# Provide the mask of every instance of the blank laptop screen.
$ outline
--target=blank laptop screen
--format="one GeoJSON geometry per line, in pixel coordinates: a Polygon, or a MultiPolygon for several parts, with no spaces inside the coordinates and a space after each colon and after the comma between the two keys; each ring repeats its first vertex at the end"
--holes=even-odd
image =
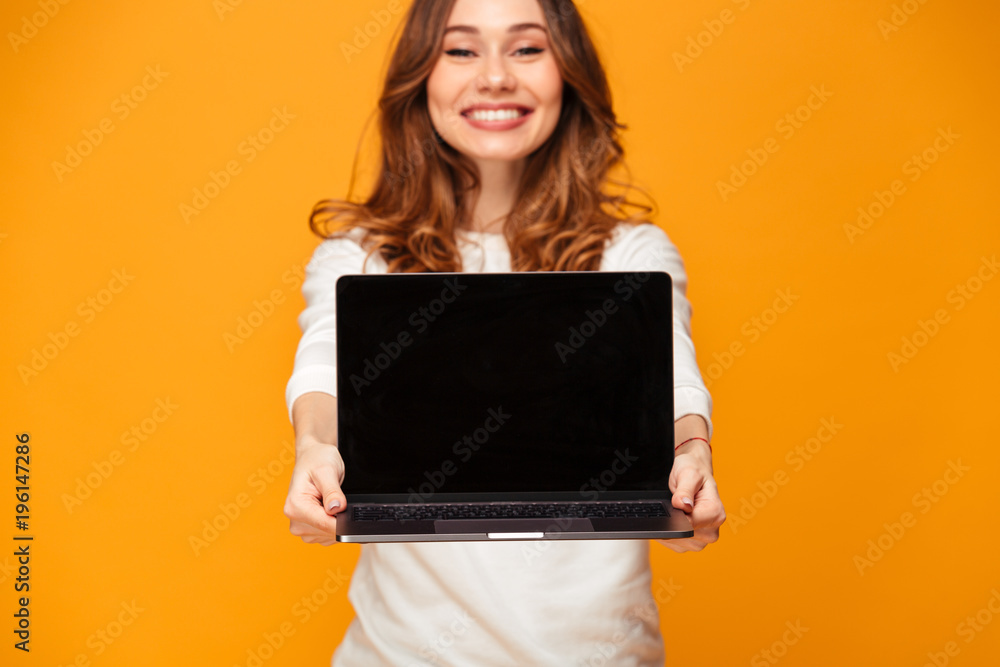
{"type": "Polygon", "coordinates": [[[347,470],[342,490],[349,494],[409,494],[423,501],[439,494],[561,492],[597,500],[609,492],[665,490],[673,456],[673,414],[671,284],[667,273],[549,272],[497,274],[429,274],[344,276],[337,282],[338,442],[347,470]]]}

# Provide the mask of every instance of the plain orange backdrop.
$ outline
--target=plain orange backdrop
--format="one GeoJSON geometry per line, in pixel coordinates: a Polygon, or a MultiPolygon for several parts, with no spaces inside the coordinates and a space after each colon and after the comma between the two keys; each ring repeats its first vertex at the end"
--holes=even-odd
{"type": "MultiPolygon", "coordinates": [[[[660,204],[657,221],[678,245],[688,266],[698,360],[713,392],[717,475],[729,516],[720,541],[700,554],[677,555],[653,543],[654,577],[670,665],[995,665],[1000,647],[1000,584],[997,507],[1000,282],[993,267],[999,247],[996,3],[934,0],[816,3],[789,0],[579,1],[607,63],[632,173],[660,204]]],[[[319,240],[307,231],[307,214],[317,199],[345,196],[362,129],[374,106],[386,52],[401,15],[389,0],[276,2],[213,0],[149,3],[10,0],[2,5],[0,227],[2,438],[0,496],[0,663],[16,665],[251,665],[263,646],[264,665],[325,665],[353,615],[344,584],[359,553],[358,546],[309,547],[290,535],[281,510],[289,478],[291,430],[282,396],[299,337],[301,269],[319,240]],[[32,536],[29,654],[13,649],[17,534],[32,536]],[[30,529],[15,529],[15,435],[31,434],[30,529]]]]}

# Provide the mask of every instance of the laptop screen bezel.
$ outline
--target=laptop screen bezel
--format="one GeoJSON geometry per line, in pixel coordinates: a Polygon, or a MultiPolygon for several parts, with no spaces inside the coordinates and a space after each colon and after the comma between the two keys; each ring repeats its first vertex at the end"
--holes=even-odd
{"type": "MultiPolygon", "coordinates": [[[[635,490],[573,491],[494,491],[481,493],[436,491],[431,494],[414,493],[411,487],[408,492],[364,493],[351,492],[347,494],[349,503],[444,503],[467,502],[566,502],[595,500],[604,501],[621,501],[651,499],[669,500],[673,495],[668,488],[635,490]]],[[[350,291],[352,282],[380,280],[390,277],[395,280],[425,278],[430,275],[442,281],[450,277],[480,281],[513,276],[530,280],[533,275],[545,276],[546,280],[572,280],[575,274],[585,274],[591,277],[598,273],[611,284],[628,276],[635,276],[636,272],[520,272],[515,274],[509,273],[445,273],[423,274],[349,274],[338,277],[336,288],[338,324],[352,316],[354,305],[342,296],[350,291]]],[[[674,435],[673,429],[666,429],[670,432],[664,434],[664,460],[670,463],[662,479],[667,479],[673,460],[674,435]]],[[[671,311],[665,319],[672,324],[672,280],[667,272],[643,272],[662,275],[665,287],[666,306],[671,311]]],[[[673,330],[663,337],[670,345],[668,359],[670,383],[673,387],[673,330]]],[[[338,363],[338,394],[342,396],[349,385],[342,365],[338,363]]],[[[338,420],[338,443],[343,441],[344,420],[338,420]]],[[[345,477],[350,478],[352,462],[345,460],[345,477]]],[[[670,390],[670,413],[674,420],[673,392],[670,390]]],[[[343,401],[338,395],[338,415],[343,415],[343,401]]],[[[337,335],[338,360],[342,336],[337,335]]],[[[343,326],[337,326],[338,334],[343,326]]]]}

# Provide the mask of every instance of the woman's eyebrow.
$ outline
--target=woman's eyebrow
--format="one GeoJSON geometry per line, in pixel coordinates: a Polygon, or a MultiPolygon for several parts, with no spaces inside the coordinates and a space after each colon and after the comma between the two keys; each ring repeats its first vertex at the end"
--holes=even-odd
{"type": "MultiPolygon", "coordinates": [[[[522,23],[510,26],[507,30],[508,33],[512,33],[521,32],[532,29],[537,29],[547,33],[546,27],[536,23],[522,23]]],[[[459,32],[480,35],[480,30],[474,26],[458,25],[446,27],[445,34],[452,32],[459,32]]]]}

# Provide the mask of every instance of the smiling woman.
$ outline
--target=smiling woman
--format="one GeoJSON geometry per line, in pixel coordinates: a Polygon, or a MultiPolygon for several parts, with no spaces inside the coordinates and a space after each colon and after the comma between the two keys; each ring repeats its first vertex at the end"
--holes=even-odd
{"type": "MultiPolygon", "coordinates": [[[[571,0],[413,0],[392,55],[379,104],[380,175],[364,201],[323,200],[315,207],[310,225],[324,239],[308,268],[303,290],[308,305],[298,320],[304,331],[285,395],[296,434],[296,462],[285,507],[292,533],[307,542],[327,546],[337,542],[337,516],[348,503],[340,487],[347,471],[337,446],[336,325],[333,296],[339,276],[358,273],[555,271],[667,271],[673,279],[675,454],[669,480],[672,506],[690,515],[695,537],[663,542],[675,551],[696,551],[715,541],[725,516],[713,479],[710,440],[711,401],[695,361],[683,263],[666,234],[647,220],[651,209],[631,201],[629,183],[617,183],[610,174],[624,163],[617,122],[603,66],[571,0]]],[[[518,544],[475,542],[365,544],[352,580],[350,598],[357,614],[332,660],[335,667],[432,664],[467,665],[505,664],[562,666],[570,664],[663,665],[663,644],[652,598],[648,540],[553,540],[518,544]]]]}
{"type": "Polygon", "coordinates": [[[502,233],[510,246],[513,270],[592,270],[598,268],[603,248],[622,220],[644,221],[652,209],[629,200],[629,184],[609,193],[610,171],[621,164],[623,152],[618,141],[619,130],[604,69],[575,7],[565,0],[510,0],[501,3],[442,0],[413,3],[391,59],[379,105],[379,132],[382,142],[381,175],[370,195],[362,202],[325,200],[316,205],[311,222],[313,230],[326,239],[348,227],[364,230],[372,252],[384,258],[392,272],[462,270],[461,258],[453,239],[457,229],[502,233]]]}

